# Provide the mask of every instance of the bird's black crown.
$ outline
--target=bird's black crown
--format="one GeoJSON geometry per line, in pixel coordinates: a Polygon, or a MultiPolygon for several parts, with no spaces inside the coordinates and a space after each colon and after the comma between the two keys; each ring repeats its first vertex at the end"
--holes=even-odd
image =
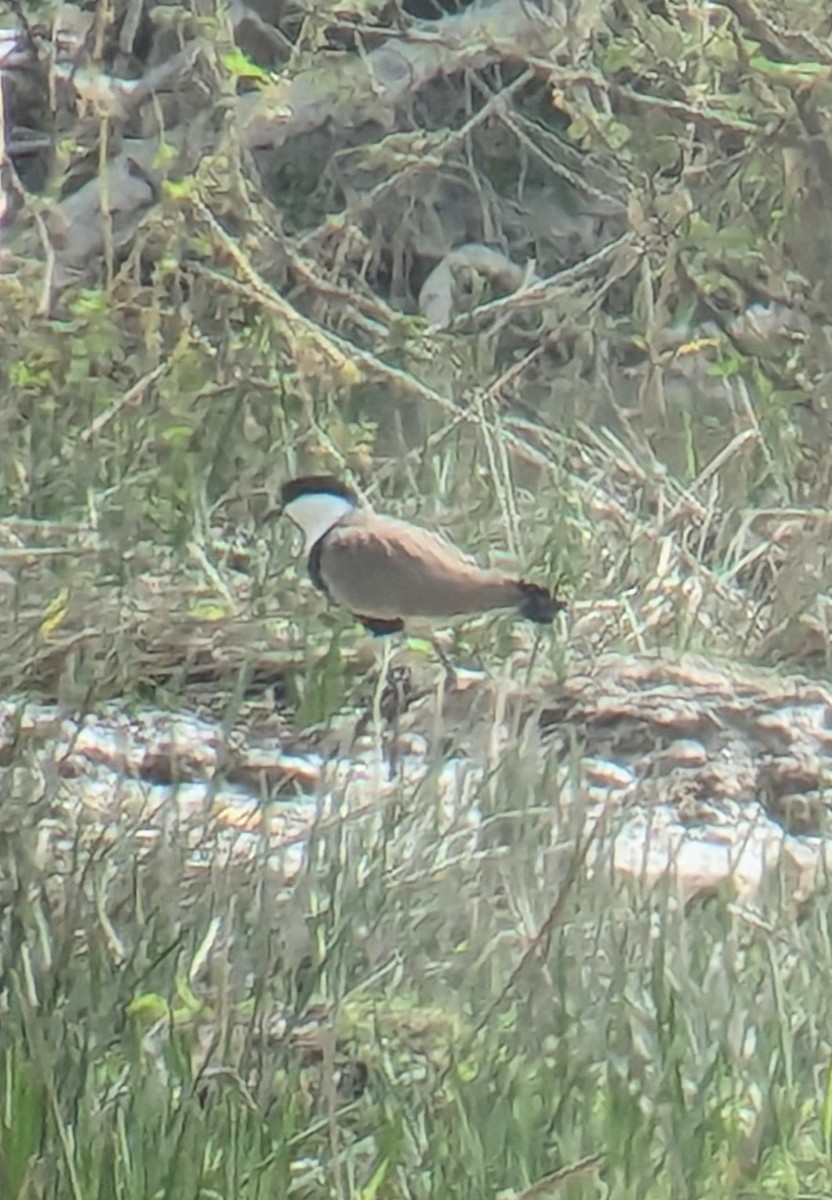
{"type": "Polygon", "coordinates": [[[332,476],[326,475],[314,475],[295,478],[283,484],[281,490],[281,502],[285,506],[301,496],[319,494],[330,495],[340,497],[354,504],[358,504],[358,498],[353,489],[343,482],[332,476]]]}

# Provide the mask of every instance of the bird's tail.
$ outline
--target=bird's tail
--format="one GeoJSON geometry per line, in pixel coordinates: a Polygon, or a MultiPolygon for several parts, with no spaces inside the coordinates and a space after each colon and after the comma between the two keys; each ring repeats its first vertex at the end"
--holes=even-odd
{"type": "Polygon", "coordinates": [[[540,585],[530,582],[520,580],[517,584],[520,594],[518,610],[521,617],[538,623],[545,624],[551,622],[557,613],[566,609],[566,604],[540,585]]]}

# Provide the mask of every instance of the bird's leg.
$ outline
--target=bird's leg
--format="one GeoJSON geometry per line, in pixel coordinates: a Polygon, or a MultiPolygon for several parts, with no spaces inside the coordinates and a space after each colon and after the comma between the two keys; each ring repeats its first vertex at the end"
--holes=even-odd
{"type": "Polygon", "coordinates": [[[457,672],[456,668],[436,638],[431,636],[429,640],[437,657],[445,670],[445,683],[452,689],[456,687],[457,681],[457,672]]]}
{"type": "Polygon", "coordinates": [[[542,640],[542,629],[538,628],[535,634],[535,638],[532,650],[527,667],[525,683],[527,687],[530,685],[533,670],[542,640]]]}
{"type": "Polygon", "coordinates": [[[391,653],[390,637],[382,637],[382,641],[380,661],[378,668],[378,676],[374,690],[372,704],[372,729],[379,761],[383,764],[385,757],[385,739],[382,712],[382,702],[387,683],[391,653]]]}
{"type": "Polygon", "coordinates": [[[392,653],[391,638],[386,636],[381,639],[382,645],[382,651],[379,666],[379,673],[374,692],[372,708],[372,719],[379,738],[381,737],[382,723],[383,718],[382,707],[383,698],[389,682],[390,664],[392,653]]]}

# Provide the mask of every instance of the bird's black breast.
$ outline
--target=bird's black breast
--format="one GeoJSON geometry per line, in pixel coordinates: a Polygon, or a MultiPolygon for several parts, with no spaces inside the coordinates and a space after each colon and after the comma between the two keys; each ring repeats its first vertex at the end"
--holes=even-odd
{"type": "Polygon", "coordinates": [[[310,552],[308,562],[308,573],[313,586],[324,593],[331,602],[332,599],[322,577],[321,566],[321,558],[325,541],[329,531],[326,532],[313,545],[310,552]]]}

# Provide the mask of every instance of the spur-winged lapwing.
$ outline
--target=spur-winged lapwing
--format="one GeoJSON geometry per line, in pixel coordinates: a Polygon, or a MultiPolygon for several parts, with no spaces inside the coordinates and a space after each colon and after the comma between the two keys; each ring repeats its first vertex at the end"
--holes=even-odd
{"type": "Polygon", "coordinates": [[[281,493],[283,510],[304,534],[310,579],[332,602],[344,607],[374,635],[388,634],[494,610],[514,610],[518,616],[544,625],[567,606],[543,587],[496,569],[484,569],[441,535],[405,521],[385,516],[359,504],[358,496],[348,485],[328,475],[298,477],[284,484],[281,493]]]}

